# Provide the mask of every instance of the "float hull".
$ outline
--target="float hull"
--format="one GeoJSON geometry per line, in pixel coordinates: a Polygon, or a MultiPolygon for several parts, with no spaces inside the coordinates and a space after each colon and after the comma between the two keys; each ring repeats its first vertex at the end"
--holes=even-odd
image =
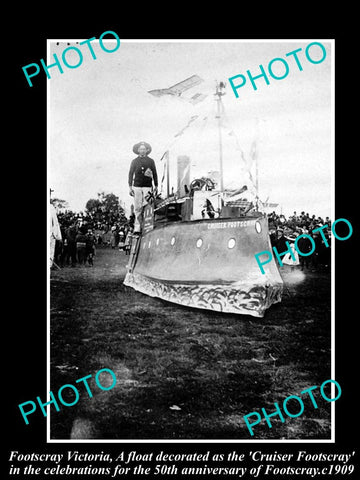
{"type": "Polygon", "coordinates": [[[266,215],[262,217],[227,218],[182,222],[174,222],[156,227],[142,235],[132,246],[132,253],[124,283],[142,293],[168,301],[191,307],[238,314],[246,314],[258,317],[263,317],[267,309],[273,304],[281,301],[283,285],[276,263],[272,261],[264,266],[265,274],[262,274],[255,258],[255,254],[265,250],[271,251],[266,215]]]}

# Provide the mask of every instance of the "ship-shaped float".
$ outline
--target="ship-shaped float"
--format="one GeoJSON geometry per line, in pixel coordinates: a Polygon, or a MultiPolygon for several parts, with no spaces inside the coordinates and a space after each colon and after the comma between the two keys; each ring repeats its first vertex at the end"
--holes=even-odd
{"type": "MultiPolygon", "coordinates": [[[[262,317],[270,306],[282,300],[283,283],[276,262],[270,262],[264,266],[265,274],[261,273],[254,255],[264,250],[271,250],[266,212],[262,210],[258,195],[249,199],[249,189],[241,183],[237,189],[224,188],[223,173],[223,155],[221,131],[224,108],[222,101],[225,85],[221,82],[216,85],[215,99],[217,107],[215,114],[218,127],[219,163],[218,178],[206,177],[191,179],[189,156],[183,155],[177,157],[177,190],[170,192],[170,185],[168,177],[166,198],[158,198],[144,207],[142,233],[133,240],[124,284],[144,294],[188,307],[262,317]]],[[[167,177],[170,168],[167,164],[167,177]]]]}

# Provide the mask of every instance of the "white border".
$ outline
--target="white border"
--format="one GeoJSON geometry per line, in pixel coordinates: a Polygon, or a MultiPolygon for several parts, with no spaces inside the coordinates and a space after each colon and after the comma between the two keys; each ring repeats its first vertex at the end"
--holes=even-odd
{"type": "MultiPolygon", "coordinates": [[[[251,444],[266,443],[286,444],[307,443],[335,443],[335,402],[331,403],[331,438],[326,440],[320,439],[296,440],[267,440],[248,438],[250,439],[198,439],[116,439],[50,439],[50,425],[49,406],[47,406],[47,416],[46,421],[47,443],[149,443],[173,444],[192,443],[233,443],[247,443],[251,444]]],[[[315,41],[330,43],[331,47],[331,172],[331,220],[335,221],[335,50],[335,39],[319,39],[315,41]]],[[[281,43],[310,42],[314,39],[186,39],[120,39],[122,43],[187,43],[191,42],[202,43],[281,43]]],[[[332,241],[331,248],[331,378],[335,380],[335,241],[332,241]]],[[[46,356],[47,368],[47,392],[49,391],[50,381],[50,242],[47,240],[47,352],[46,356]]],[[[50,184],[49,180],[50,148],[50,129],[49,125],[50,111],[50,83],[47,82],[47,197],[47,232],[50,232],[50,184]]],[[[50,56],[50,42],[79,42],[85,39],[47,39],[47,60],[50,56]]],[[[331,384],[331,394],[334,398],[335,385],[331,384]]],[[[114,42],[110,39],[103,39],[104,42],[114,42]]]]}

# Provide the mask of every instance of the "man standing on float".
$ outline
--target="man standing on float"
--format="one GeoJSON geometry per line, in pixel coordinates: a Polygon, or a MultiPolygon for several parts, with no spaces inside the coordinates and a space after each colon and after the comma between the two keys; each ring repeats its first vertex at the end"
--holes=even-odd
{"type": "Polygon", "coordinates": [[[130,196],[134,196],[134,210],[135,216],[134,233],[140,233],[141,229],[143,207],[147,204],[146,197],[152,190],[154,184],[155,191],[158,188],[158,181],[155,163],[148,155],[151,151],[151,146],[145,142],[141,142],[134,145],[133,150],[139,156],[132,160],[129,171],[129,177],[128,181],[129,185],[129,192],[130,196]]]}

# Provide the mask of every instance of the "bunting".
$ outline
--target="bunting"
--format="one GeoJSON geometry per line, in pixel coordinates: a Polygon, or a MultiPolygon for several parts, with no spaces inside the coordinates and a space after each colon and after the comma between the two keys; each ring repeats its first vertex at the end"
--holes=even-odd
{"type": "Polygon", "coordinates": [[[173,136],[176,137],[177,137],[183,134],[183,133],[191,124],[192,123],[198,118],[198,115],[195,115],[191,117],[186,126],[181,129],[178,133],[173,136]]]}

